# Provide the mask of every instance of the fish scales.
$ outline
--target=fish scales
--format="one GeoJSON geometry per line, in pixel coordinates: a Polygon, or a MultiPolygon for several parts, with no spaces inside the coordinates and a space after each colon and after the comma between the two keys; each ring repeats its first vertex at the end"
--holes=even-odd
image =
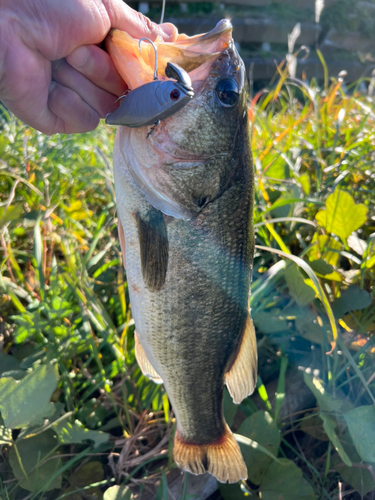
{"type": "Polygon", "coordinates": [[[195,82],[196,97],[187,106],[158,126],[146,141],[145,129],[118,128],[114,153],[114,170],[118,212],[124,235],[127,278],[132,309],[139,343],[138,358],[141,365],[147,363],[154,372],[153,378],[163,382],[177,419],[175,457],[177,464],[193,473],[211,472],[220,480],[233,482],[245,477],[246,471],[239,449],[224,420],[222,403],[224,386],[230,373],[234,372],[232,387],[240,386],[240,398],[245,397],[255,385],[256,353],[249,354],[240,370],[235,369],[244,343],[256,349],[248,306],[253,250],[253,174],[244,83],[244,67],[234,47],[230,45],[214,62],[205,82],[195,82]],[[239,91],[239,100],[234,109],[221,108],[215,95],[217,82],[229,77],[237,80],[239,91]],[[241,377],[251,379],[246,388],[242,388],[241,377]]]}

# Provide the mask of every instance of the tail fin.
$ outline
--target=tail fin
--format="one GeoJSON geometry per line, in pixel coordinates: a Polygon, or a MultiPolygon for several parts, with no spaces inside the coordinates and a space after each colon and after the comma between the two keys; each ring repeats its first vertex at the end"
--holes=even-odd
{"type": "Polygon", "coordinates": [[[225,425],[225,431],[221,439],[213,443],[200,445],[187,442],[183,440],[176,430],[173,454],[176,465],[182,469],[196,475],[205,473],[207,471],[217,478],[217,480],[223,483],[227,481],[234,484],[242,479],[247,479],[247,469],[242,456],[239,446],[227,425],[225,425]]]}

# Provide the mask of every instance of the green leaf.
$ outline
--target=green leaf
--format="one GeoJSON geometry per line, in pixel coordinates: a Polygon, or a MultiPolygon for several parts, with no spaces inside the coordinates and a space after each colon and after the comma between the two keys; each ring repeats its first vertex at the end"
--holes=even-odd
{"type": "Polygon", "coordinates": [[[358,287],[353,285],[348,287],[347,289],[343,291],[340,298],[335,301],[332,305],[332,309],[337,319],[341,318],[350,311],[361,310],[366,308],[371,305],[372,301],[370,294],[366,291],[361,289],[358,287]]]}
{"type": "MultiPolygon", "coordinates": [[[[322,327],[318,324],[317,319],[317,314],[312,310],[306,307],[300,309],[296,315],[295,321],[295,325],[301,336],[313,343],[318,343],[322,345],[322,348],[325,344],[325,340],[323,334],[322,327]]],[[[328,327],[328,322],[327,325],[323,324],[323,328],[328,327]]],[[[324,318],[322,318],[324,323],[324,318]]]]}
{"type": "Polygon", "coordinates": [[[226,388],[224,389],[223,400],[224,418],[230,428],[232,426],[233,420],[238,409],[238,405],[234,405],[232,398],[229,393],[227,389],[226,388]]]}
{"type": "Polygon", "coordinates": [[[8,355],[2,352],[0,352],[0,376],[4,373],[15,370],[19,370],[19,363],[17,359],[14,356],[8,355]]]}
{"type": "Polygon", "coordinates": [[[336,412],[340,410],[343,404],[343,400],[335,398],[328,393],[325,389],[323,382],[318,378],[313,376],[305,371],[304,374],[304,381],[309,388],[313,393],[321,410],[327,412],[336,412]]]}
{"type": "Polygon", "coordinates": [[[346,422],[355,447],[361,459],[367,462],[375,462],[375,406],[369,406],[367,405],[358,407],[344,414],[344,417],[346,422]]]}
{"type": "Polygon", "coordinates": [[[328,264],[325,260],[321,259],[317,259],[317,260],[310,262],[310,265],[313,270],[317,273],[323,276],[324,276],[333,272],[334,271],[332,266],[328,264]]]}
{"type": "Polygon", "coordinates": [[[286,394],[285,387],[285,379],[286,371],[288,364],[288,360],[284,355],[281,359],[280,369],[275,402],[274,419],[277,422],[279,412],[283,403],[285,399],[286,394]]]}
{"type": "Polygon", "coordinates": [[[107,489],[104,493],[103,500],[131,500],[133,499],[133,495],[130,489],[126,486],[120,486],[116,485],[107,489]]]}
{"type": "Polygon", "coordinates": [[[35,492],[44,490],[47,491],[61,487],[61,475],[56,473],[61,467],[62,463],[60,458],[53,454],[54,458],[46,461],[42,463],[58,444],[57,438],[52,431],[49,430],[30,438],[20,441],[10,449],[9,456],[9,461],[13,472],[16,478],[21,480],[20,486],[28,491],[35,492]]]}
{"type": "Polygon", "coordinates": [[[326,199],[326,209],[318,212],[316,216],[316,219],[319,225],[323,227],[330,233],[337,235],[345,243],[347,242],[347,238],[356,230],[360,228],[367,220],[367,207],[363,204],[355,204],[354,199],[347,192],[337,189],[326,199]]]}
{"type": "Polygon", "coordinates": [[[19,219],[23,211],[23,207],[22,204],[11,205],[6,211],[6,207],[0,207],[0,218],[1,226],[2,226],[11,221],[19,219]]]}
{"type": "Polygon", "coordinates": [[[326,392],[322,381],[316,377],[312,377],[309,373],[304,372],[304,381],[313,393],[321,410],[319,415],[323,422],[323,428],[336,450],[346,465],[351,466],[351,461],[346,452],[335,431],[336,424],[332,422],[330,415],[324,412],[336,412],[341,409],[344,401],[339,399],[334,398],[330,394],[326,392]]]}
{"type": "Polygon", "coordinates": [[[66,421],[62,421],[58,422],[52,426],[58,437],[61,444],[79,443],[83,443],[89,440],[94,442],[94,447],[98,447],[103,443],[108,441],[109,437],[108,433],[86,429],[79,420],[75,420],[74,424],[66,421]]]}
{"type": "Polygon", "coordinates": [[[268,334],[277,333],[288,330],[288,323],[284,315],[278,314],[279,309],[272,309],[271,311],[265,312],[262,311],[258,312],[254,311],[253,316],[254,323],[257,331],[268,334]]]}
{"type": "MultiPolygon", "coordinates": [[[[280,444],[280,433],[277,425],[268,412],[262,411],[258,411],[246,419],[239,428],[237,434],[244,436],[250,439],[263,447],[274,456],[277,456],[278,449],[280,444]]],[[[249,446],[239,441],[240,447],[246,464],[248,468],[248,472],[249,480],[255,484],[259,485],[269,466],[273,460],[270,456],[266,455],[261,449],[249,446]]]]}
{"type": "Polygon", "coordinates": [[[39,365],[34,370],[19,381],[9,377],[0,378],[0,408],[6,428],[15,429],[33,425],[38,425],[42,423],[44,419],[53,415],[55,409],[53,403],[49,402],[53,392],[56,388],[58,383],[58,373],[56,365],[39,365]]]}
{"type": "MultiPolygon", "coordinates": [[[[341,464],[335,466],[336,471],[341,475],[342,479],[350,485],[363,497],[368,493],[375,490],[375,483],[374,479],[369,470],[365,468],[359,467],[349,467],[345,465],[341,464]]],[[[369,464],[374,469],[375,471],[375,464],[369,464]]]]}
{"type": "Polygon", "coordinates": [[[320,416],[323,422],[323,428],[333,445],[345,464],[350,467],[352,466],[352,463],[337,435],[335,431],[335,425],[336,425],[328,414],[321,412],[320,416]]]}
{"type": "MultiPolygon", "coordinates": [[[[309,253],[309,257],[315,261],[319,259],[323,259],[328,264],[332,266],[336,266],[338,262],[340,256],[340,252],[343,248],[341,243],[337,241],[332,237],[328,235],[318,235],[315,232],[312,242],[314,245],[309,253]]],[[[310,264],[312,268],[312,263],[310,263],[310,264]]]]}
{"type": "Polygon", "coordinates": [[[295,301],[298,305],[303,306],[308,304],[314,300],[316,293],[314,289],[310,286],[306,284],[298,268],[295,264],[291,264],[286,267],[285,272],[285,277],[289,290],[291,296],[295,301]]]}
{"type": "Polygon", "coordinates": [[[225,500],[242,500],[247,499],[250,497],[245,496],[239,484],[225,484],[218,482],[218,486],[220,493],[221,497],[225,500]]]}
{"type": "Polygon", "coordinates": [[[260,490],[261,490],[262,500],[315,500],[317,497],[311,485],[303,478],[302,471],[291,461],[287,459],[280,459],[279,463],[273,462],[270,466],[262,482],[260,490]]]}

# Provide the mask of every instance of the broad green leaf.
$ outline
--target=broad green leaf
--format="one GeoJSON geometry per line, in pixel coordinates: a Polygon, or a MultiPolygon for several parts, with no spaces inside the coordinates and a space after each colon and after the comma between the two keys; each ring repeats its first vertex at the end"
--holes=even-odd
{"type": "Polygon", "coordinates": [[[372,301],[370,294],[366,291],[359,288],[359,287],[352,285],[342,292],[341,297],[336,300],[332,305],[332,309],[337,319],[343,318],[349,311],[361,310],[366,308],[371,305],[372,301]]]}
{"type": "Polygon", "coordinates": [[[62,464],[61,460],[53,450],[59,445],[56,435],[52,431],[48,430],[31,438],[28,438],[16,443],[17,449],[13,445],[10,450],[9,455],[9,460],[13,473],[17,479],[21,480],[20,486],[25,489],[32,492],[42,491],[44,489],[47,491],[61,487],[61,475],[57,473],[62,464]],[[54,458],[43,461],[49,455],[54,458]]]}
{"type": "Polygon", "coordinates": [[[313,393],[321,410],[327,412],[336,412],[341,409],[343,404],[343,400],[335,398],[328,393],[325,389],[323,382],[318,378],[313,376],[305,371],[304,374],[304,380],[306,384],[313,393]]]}
{"type": "Polygon", "coordinates": [[[116,485],[107,489],[104,493],[103,500],[131,500],[133,499],[133,495],[130,489],[126,486],[120,486],[116,485]]]}
{"type": "Polygon", "coordinates": [[[108,414],[108,412],[101,403],[99,399],[93,398],[85,402],[85,405],[80,408],[77,413],[76,417],[85,427],[94,428],[101,427],[103,422],[108,414]]]}
{"type": "Polygon", "coordinates": [[[237,412],[239,406],[234,404],[232,398],[229,393],[227,389],[226,388],[224,389],[223,400],[224,418],[230,428],[232,424],[234,417],[237,412]]]}
{"type": "Polygon", "coordinates": [[[335,271],[332,271],[334,272],[324,275],[324,279],[331,281],[341,282],[343,281],[343,277],[339,272],[335,271]]]}
{"type": "MultiPolygon", "coordinates": [[[[363,467],[349,467],[341,463],[341,464],[335,466],[336,471],[341,475],[342,479],[350,485],[363,497],[368,493],[375,490],[375,483],[374,479],[369,470],[363,467]]],[[[369,465],[375,470],[375,463],[369,465]]]]}
{"type": "Polygon", "coordinates": [[[355,204],[354,200],[350,194],[337,188],[326,200],[326,209],[318,212],[316,216],[316,220],[320,226],[325,228],[328,233],[336,234],[345,244],[347,242],[347,238],[356,230],[360,228],[367,220],[367,207],[363,204],[355,204]]]}
{"type": "Polygon", "coordinates": [[[97,447],[103,443],[108,441],[109,437],[109,434],[99,431],[90,430],[85,428],[79,420],[75,420],[74,424],[66,421],[61,421],[54,424],[52,428],[56,433],[58,437],[61,444],[79,443],[83,443],[89,440],[94,442],[95,447],[97,447]]]}
{"type": "Polygon", "coordinates": [[[23,211],[23,207],[22,204],[11,205],[6,211],[6,207],[0,207],[0,221],[2,226],[11,221],[19,219],[23,211]]]}
{"type": "Polygon", "coordinates": [[[260,487],[262,498],[262,500],[316,500],[317,496],[308,481],[304,479],[302,472],[291,460],[285,459],[280,459],[279,463],[273,462],[269,467],[260,487]]]}
{"type": "Polygon", "coordinates": [[[249,497],[244,495],[243,491],[241,490],[241,486],[238,484],[225,484],[218,482],[218,486],[220,493],[221,497],[225,500],[242,500],[249,499],[249,497]]]}
{"type": "Polygon", "coordinates": [[[18,370],[19,366],[19,362],[18,361],[14,356],[8,355],[2,352],[0,352],[0,376],[4,373],[15,370],[18,370]]]}
{"type": "Polygon", "coordinates": [[[285,179],[288,173],[289,168],[284,158],[279,154],[272,153],[270,153],[263,159],[262,164],[265,167],[268,169],[263,174],[267,177],[279,179],[285,179]]]}
{"type": "Polygon", "coordinates": [[[344,414],[344,417],[346,422],[355,447],[361,459],[367,462],[375,462],[375,406],[369,406],[367,405],[358,407],[344,414]]]}
{"type": "Polygon", "coordinates": [[[274,420],[277,421],[279,412],[285,399],[286,394],[285,387],[285,380],[286,372],[288,364],[288,360],[284,355],[281,359],[279,375],[276,393],[274,416],[274,420]]]}
{"type": "Polygon", "coordinates": [[[326,261],[322,259],[318,259],[310,262],[310,265],[313,270],[317,273],[324,276],[329,274],[333,272],[333,267],[326,262],[326,261]]]}
{"type": "Polygon", "coordinates": [[[284,315],[278,314],[278,309],[273,309],[268,312],[258,312],[254,311],[253,316],[254,323],[256,327],[257,331],[270,334],[288,330],[288,323],[284,315]]]}
{"type": "MultiPolygon", "coordinates": [[[[280,444],[280,433],[277,425],[268,412],[262,411],[258,411],[245,420],[238,429],[237,434],[244,436],[254,441],[270,452],[273,456],[277,456],[278,449],[280,444]]],[[[269,466],[273,460],[261,450],[244,444],[239,442],[242,453],[246,464],[248,468],[248,476],[251,482],[258,485],[261,483],[263,477],[266,473],[269,466]]]]}
{"type": "MultiPolygon", "coordinates": [[[[325,340],[323,334],[323,330],[326,326],[325,324],[322,329],[317,320],[317,313],[311,309],[307,307],[303,307],[296,313],[295,320],[295,325],[301,336],[313,343],[318,343],[324,346],[325,340]]],[[[323,322],[324,323],[324,318],[322,318],[323,322]]]]}
{"type": "Polygon", "coordinates": [[[345,464],[350,467],[352,466],[352,463],[335,431],[335,424],[330,416],[324,412],[320,412],[320,417],[323,422],[323,428],[333,445],[339,455],[345,464]]]}
{"type": "Polygon", "coordinates": [[[309,373],[304,372],[304,381],[313,393],[321,410],[319,415],[323,422],[323,428],[336,450],[346,465],[351,466],[351,461],[346,452],[335,431],[335,424],[333,423],[329,414],[324,412],[337,412],[342,408],[343,400],[336,399],[328,393],[326,392],[322,381],[316,377],[312,377],[309,373]]]}
{"type": "Polygon", "coordinates": [[[33,425],[38,425],[42,423],[44,419],[53,415],[55,409],[53,404],[50,400],[53,392],[56,388],[58,383],[58,373],[56,365],[39,365],[34,370],[19,381],[9,377],[0,378],[0,408],[6,428],[15,429],[33,425]]]}
{"type": "Polygon", "coordinates": [[[315,244],[309,253],[309,257],[315,261],[319,259],[323,259],[326,263],[332,266],[336,266],[338,262],[340,256],[340,252],[343,248],[342,244],[329,235],[319,235],[318,236],[316,232],[311,243],[315,244]]]}
{"type": "Polygon", "coordinates": [[[298,305],[303,306],[308,304],[312,302],[315,297],[316,293],[314,289],[306,283],[300,272],[298,267],[294,264],[288,265],[285,270],[285,277],[289,290],[291,296],[295,301],[298,305]]]}

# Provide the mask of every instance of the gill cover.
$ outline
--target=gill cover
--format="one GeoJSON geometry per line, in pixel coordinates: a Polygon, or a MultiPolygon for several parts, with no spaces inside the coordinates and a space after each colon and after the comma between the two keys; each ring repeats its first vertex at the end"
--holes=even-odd
{"type": "Polygon", "coordinates": [[[134,128],[138,128],[154,124],[155,122],[163,120],[171,116],[182,108],[193,98],[194,94],[190,78],[187,72],[176,64],[172,64],[168,62],[165,73],[168,78],[172,78],[178,81],[168,80],[155,80],[138,87],[122,98],[119,108],[113,112],[107,115],[105,122],[110,125],[119,125],[134,128]]]}

